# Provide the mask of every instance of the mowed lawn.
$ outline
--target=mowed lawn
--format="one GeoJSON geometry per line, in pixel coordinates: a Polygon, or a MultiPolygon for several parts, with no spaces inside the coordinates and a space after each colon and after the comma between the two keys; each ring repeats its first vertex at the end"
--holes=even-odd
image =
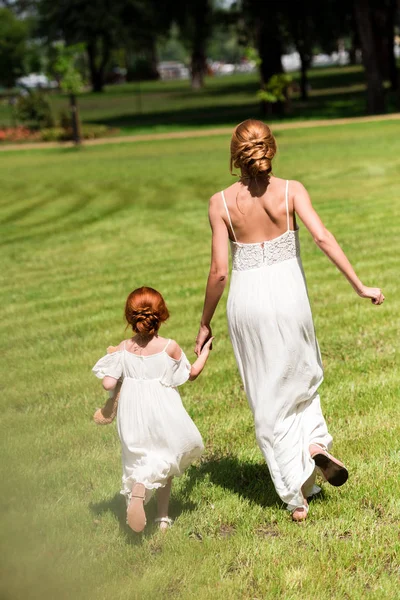
{"type": "MultiPolygon", "coordinates": [[[[106,86],[104,93],[99,94],[88,92],[79,95],[79,109],[82,122],[87,124],[99,123],[118,130],[121,135],[175,131],[225,126],[232,126],[250,116],[260,117],[260,104],[256,94],[260,86],[258,75],[254,73],[219,77],[207,77],[204,89],[195,92],[190,87],[189,80],[137,82],[120,85],[106,86]]],[[[284,120],[326,119],[366,115],[365,75],[361,66],[341,66],[343,67],[313,68],[308,72],[310,88],[308,101],[301,101],[299,89],[293,89],[290,108],[284,120]]],[[[55,119],[59,119],[60,111],[68,110],[68,97],[57,92],[49,95],[55,119]]],[[[10,126],[14,122],[10,106],[6,98],[0,101],[0,126],[10,126]]],[[[395,94],[388,92],[387,112],[398,111],[395,94]]],[[[294,71],[291,75],[298,88],[300,74],[294,71]]]]}
{"type": "Polygon", "coordinates": [[[210,238],[206,202],[211,194],[231,183],[228,167],[229,138],[221,137],[154,142],[66,150],[2,153],[0,209],[1,227],[1,393],[0,597],[5,600],[76,600],[197,599],[201,600],[394,599],[399,597],[400,515],[399,485],[399,373],[400,123],[385,122],[279,132],[275,174],[302,181],[310,191],[317,210],[344,247],[364,284],[382,287],[388,300],[379,308],[359,298],[301,228],[302,253],[325,370],[321,398],[338,456],[345,460],[351,473],[348,484],[339,490],[324,484],[321,496],[312,502],[308,522],[294,525],[274,491],[254,436],[252,419],[236,368],[228,336],[223,300],[214,318],[215,346],[203,377],[180,388],[183,400],[205,439],[205,457],[174,484],[171,509],[176,525],[164,536],[153,527],[154,503],[149,504],[148,525],[143,535],[135,535],[125,526],[124,501],[120,493],[120,457],[116,426],[96,427],[91,416],[106,397],[90,369],[106,348],[127,336],[122,318],[125,296],[143,283],[160,289],[168,303],[172,317],[161,333],[176,338],[191,359],[201,309],[209,259],[210,238]]]}

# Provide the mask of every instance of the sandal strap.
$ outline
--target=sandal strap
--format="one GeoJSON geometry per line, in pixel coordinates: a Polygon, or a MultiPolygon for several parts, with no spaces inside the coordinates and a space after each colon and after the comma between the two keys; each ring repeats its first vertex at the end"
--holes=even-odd
{"type": "Polygon", "coordinates": [[[173,521],[171,518],[167,517],[161,517],[163,518],[158,518],[154,519],[154,522],[157,523],[166,523],[170,525],[172,525],[173,521]]]}
{"type": "Polygon", "coordinates": [[[290,510],[291,515],[292,514],[297,510],[305,510],[307,515],[309,511],[309,507],[308,505],[304,505],[302,506],[297,506],[290,510]]]}

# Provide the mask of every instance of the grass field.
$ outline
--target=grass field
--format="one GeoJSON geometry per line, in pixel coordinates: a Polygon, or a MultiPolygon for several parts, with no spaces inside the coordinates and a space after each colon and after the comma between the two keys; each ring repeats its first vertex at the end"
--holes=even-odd
{"type": "MultiPolygon", "coordinates": [[[[259,88],[259,80],[257,74],[225,77],[207,78],[205,88],[198,92],[192,92],[188,81],[154,82],[133,83],[108,87],[103,94],[84,93],[79,98],[80,113],[83,122],[104,124],[113,128],[119,128],[121,134],[173,131],[203,127],[233,125],[251,115],[257,119],[260,115],[260,108],[255,94],[259,88]]],[[[365,76],[363,70],[360,66],[317,68],[310,70],[309,79],[311,88],[309,101],[302,102],[298,93],[293,96],[291,113],[285,119],[296,120],[358,116],[366,114],[365,76]]],[[[50,96],[56,118],[61,110],[68,107],[67,99],[58,93],[50,96]]],[[[10,125],[12,121],[10,110],[6,102],[0,102],[0,125],[10,125]]],[[[396,110],[395,99],[389,97],[388,112],[396,110]]],[[[293,73],[294,81],[299,78],[299,73],[293,73]]]]}
{"type": "Polygon", "coordinates": [[[124,499],[119,495],[120,473],[119,443],[114,425],[98,429],[90,418],[105,396],[89,370],[108,345],[124,338],[123,303],[129,291],[142,284],[158,287],[166,297],[172,316],[163,333],[176,338],[191,358],[208,267],[210,239],[206,214],[208,196],[232,182],[228,170],[228,138],[221,137],[155,142],[64,150],[6,153],[1,154],[1,336],[2,364],[0,540],[2,548],[0,595],[1,600],[122,600],[151,599],[198,600],[397,599],[399,595],[400,559],[398,474],[400,461],[398,329],[400,313],[398,263],[400,248],[400,124],[386,122],[280,132],[275,174],[301,180],[309,189],[319,213],[346,250],[364,284],[383,287],[387,300],[380,309],[358,298],[301,228],[302,252],[325,370],[325,382],[321,389],[324,412],[335,441],[335,452],[349,465],[350,481],[341,489],[324,486],[322,495],[312,503],[308,522],[295,526],[276,496],[255,440],[252,420],[237,372],[227,332],[223,300],[214,321],[215,346],[204,376],[181,389],[184,403],[203,435],[206,447],[203,460],[174,484],[171,513],[177,522],[164,538],[151,524],[155,506],[149,505],[149,525],[142,536],[136,536],[124,525],[124,499]]]}

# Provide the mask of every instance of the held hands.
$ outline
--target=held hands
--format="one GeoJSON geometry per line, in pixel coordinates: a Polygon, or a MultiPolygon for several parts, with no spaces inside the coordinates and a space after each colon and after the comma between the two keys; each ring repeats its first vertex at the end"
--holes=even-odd
{"type": "Polygon", "coordinates": [[[200,352],[200,356],[203,356],[208,357],[209,354],[212,347],[212,343],[214,339],[214,336],[208,339],[208,340],[203,346],[200,352]]]}
{"type": "MultiPolygon", "coordinates": [[[[202,349],[206,343],[212,338],[212,331],[210,325],[201,325],[196,339],[195,347],[194,351],[197,356],[200,356],[202,349]]],[[[208,350],[210,350],[211,341],[208,350]]]]}
{"type": "Polygon", "coordinates": [[[380,288],[375,288],[364,286],[362,286],[361,290],[357,291],[358,295],[363,298],[371,299],[371,302],[375,305],[381,305],[385,299],[385,297],[382,292],[380,288]]]}

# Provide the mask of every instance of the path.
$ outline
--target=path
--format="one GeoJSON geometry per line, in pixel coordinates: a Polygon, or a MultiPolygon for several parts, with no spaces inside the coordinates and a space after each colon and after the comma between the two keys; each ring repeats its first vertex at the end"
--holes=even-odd
{"type": "MultiPolygon", "coordinates": [[[[194,138],[232,134],[232,127],[222,127],[220,128],[181,131],[161,133],[133,135],[86,140],[83,146],[130,143],[146,141],[194,138]]],[[[272,124],[272,128],[273,132],[294,129],[311,128],[325,126],[345,125],[351,123],[376,122],[394,120],[400,120],[400,113],[393,113],[393,114],[334,119],[326,120],[321,120],[295,121],[272,124]]],[[[29,143],[9,144],[0,145],[0,151],[29,150],[36,149],[69,148],[74,146],[74,142],[39,142],[37,143],[29,143]]]]}

